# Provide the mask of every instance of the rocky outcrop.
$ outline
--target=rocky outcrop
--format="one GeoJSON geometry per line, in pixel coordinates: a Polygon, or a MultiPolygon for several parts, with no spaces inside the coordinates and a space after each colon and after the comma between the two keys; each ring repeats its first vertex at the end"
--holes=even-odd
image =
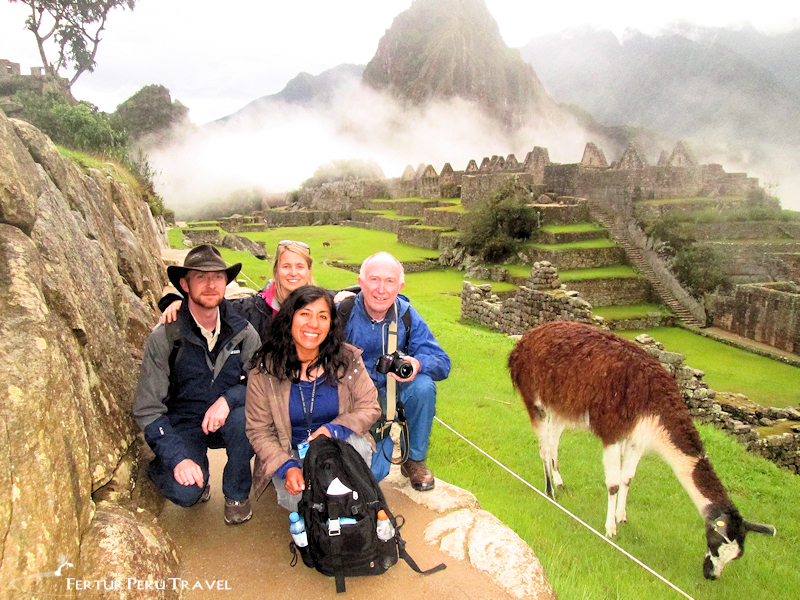
{"type": "Polygon", "coordinates": [[[265,242],[256,242],[244,237],[229,232],[222,240],[220,245],[224,248],[234,250],[248,252],[252,254],[257,258],[262,260],[266,260],[267,254],[265,247],[265,242]]]}
{"type": "MultiPolygon", "coordinates": [[[[25,597],[65,593],[65,577],[75,574],[59,567],[70,563],[80,573],[86,531],[98,531],[94,493],[111,482],[138,436],[130,414],[141,348],[153,324],[155,303],[166,280],[148,204],[128,187],[97,170],[85,171],[62,156],[46,136],[25,122],[10,119],[0,113],[0,386],[4,397],[0,409],[0,521],[3,557],[0,578],[25,597]]],[[[159,531],[140,522],[143,537],[164,541],[159,531]]],[[[98,533],[91,535],[91,544],[117,544],[98,533]]],[[[162,544],[164,566],[172,559],[168,544],[162,544]]]]}

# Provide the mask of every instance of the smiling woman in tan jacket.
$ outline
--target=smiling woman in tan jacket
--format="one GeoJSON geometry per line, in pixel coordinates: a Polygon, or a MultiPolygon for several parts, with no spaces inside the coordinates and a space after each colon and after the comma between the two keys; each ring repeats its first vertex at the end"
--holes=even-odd
{"type": "Polygon", "coordinates": [[[309,441],[320,435],[346,440],[358,449],[367,461],[376,447],[369,430],[381,414],[374,385],[361,360],[361,350],[344,342],[343,331],[336,319],[336,308],[327,290],[314,286],[304,286],[294,291],[283,303],[272,324],[267,340],[254,357],[254,366],[248,380],[246,405],[247,433],[256,455],[253,488],[257,499],[271,481],[275,482],[279,504],[291,510],[295,508],[304,487],[302,460],[309,441]]]}

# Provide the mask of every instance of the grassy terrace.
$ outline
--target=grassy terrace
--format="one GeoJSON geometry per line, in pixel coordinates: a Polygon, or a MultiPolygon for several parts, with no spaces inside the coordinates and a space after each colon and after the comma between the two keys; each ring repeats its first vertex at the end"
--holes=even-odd
{"type": "MultiPolygon", "coordinates": [[[[718,582],[704,580],[701,567],[705,544],[702,520],[666,463],[650,454],[642,460],[629,497],[627,524],[621,526],[616,542],[697,600],[728,600],[779,599],[795,597],[800,581],[796,558],[800,553],[800,477],[778,469],[772,463],[747,453],[738,443],[711,427],[701,425],[700,432],[717,473],[745,518],[777,526],[778,538],[749,535],[745,556],[729,565],[718,582]]],[[[533,548],[561,600],[672,600],[680,596],[565,515],[440,424],[434,423],[428,460],[437,477],[475,493],[482,506],[511,527],[533,548]]],[[[464,274],[452,268],[407,275],[405,290],[453,360],[451,376],[438,384],[437,417],[541,490],[543,484],[541,461],[527,412],[511,386],[505,363],[514,341],[506,336],[460,319],[460,292],[464,274]]],[[[246,236],[265,240],[271,255],[280,239],[299,239],[311,243],[316,280],[328,289],[355,283],[355,274],[322,263],[325,259],[357,263],[380,247],[407,261],[436,256],[434,252],[398,243],[394,234],[334,226],[278,229],[246,236]]],[[[710,386],[721,391],[736,391],[726,369],[741,372],[742,392],[754,398],[768,384],[754,375],[761,371],[787,391],[800,390],[800,369],[762,359],[770,365],[748,363],[752,355],[681,330],[663,329],[651,333],[670,349],[686,354],[688,365],[705,370],[710,386]],[[692,337],[669,337],[675,333],[692,337]]],[[[601,443],[587,432],[564,432],[560,448],[561,471],[568,488],[558,496],[559,503],[602,532],[606,508],[601,443]]],[[[223,252],[227,261],[245,261],[245,270],[258,278],[271,269],[271,261],[259,261],[242,253],[223,252]]],[[[493,283],[493,290],[514,289],[508,284],[493,283]]]]}
{"type": "Polygon", "coordinates": [[[608,320],[632,319],[650,316],[650,313],[656,313],[663,316],[670,315],[670,311],[659,305],[648,303],[639,303],[641,304],[600,307],[594,306],[591,312],[608,320]]]}
{"type": "Polygon", "coordinates": [[[580,233],[597,231],[598,232],[606,232],[605,228],[596,225],[592,223],[583,222],[579,223],[566,225],[545,225],[540,228],[543,231],[550,233],[580,233]]]}
{"type": "Polygon", "coordinates": [[[564,282],[576,281],[594,279],[623,278],[632,278],[643,277],[634,268],[627,265],[614,265],[614,266],[594,268],[590,269],[579,269],[559,271],[559,278],[564,282]]]}
{"type": "Polygon", "coordinates": [[[607,238],[594,239],[564,244],[551,245],[528,243],[523,246],[547,251],[563,251],[583,249],[591,249],[616,247],[617,245],[614,241],[607,238]]]}
{"type": "Polygon", "coordinates": [[[623,336],[631,338],[642,333],[648,333],[663,344],[667,350],[679,352],[686,356],[686,364],[706,372],[705,381],[715,390],[745,394],[753,401],[766,406],[797,406],[800,396],[800,369],[783,364],[765,357],[739,350],[679,328],[659,328],[651,331],[622,332],[623,336]]]}

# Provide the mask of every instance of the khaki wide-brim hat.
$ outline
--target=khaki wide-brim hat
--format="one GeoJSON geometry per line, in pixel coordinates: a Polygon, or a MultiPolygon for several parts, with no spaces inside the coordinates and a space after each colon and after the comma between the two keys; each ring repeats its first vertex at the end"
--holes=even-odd
{"type": "Polygon", "coordinates": [[[203,244],[193,248],[187,255],[182,266],[169,266],[167,269],[168,278],[172,284],[179,292],[183,293],[184,291],[180,284],[180,279],[184,278],[189,270],[194,270],[207,272],[220,271],[225,271],[227,276],[227,283],[233,281],[240,271],[243,263],[236,263],[229,267],[225,263],[218,249],[210,244],[203,244]]]}

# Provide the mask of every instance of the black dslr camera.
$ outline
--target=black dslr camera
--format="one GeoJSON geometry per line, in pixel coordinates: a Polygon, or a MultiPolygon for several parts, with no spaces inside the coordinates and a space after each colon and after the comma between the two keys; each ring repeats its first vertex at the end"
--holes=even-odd
{"type": "Polygon", "coordinates": [[[377,372],[383,374],[393,373],[403,380],[409,377],[413,374],[413,365],[402,358],[406,354],[396,351],[392,353],[380,356],[377,362],[376,367],[377,372]]]}

